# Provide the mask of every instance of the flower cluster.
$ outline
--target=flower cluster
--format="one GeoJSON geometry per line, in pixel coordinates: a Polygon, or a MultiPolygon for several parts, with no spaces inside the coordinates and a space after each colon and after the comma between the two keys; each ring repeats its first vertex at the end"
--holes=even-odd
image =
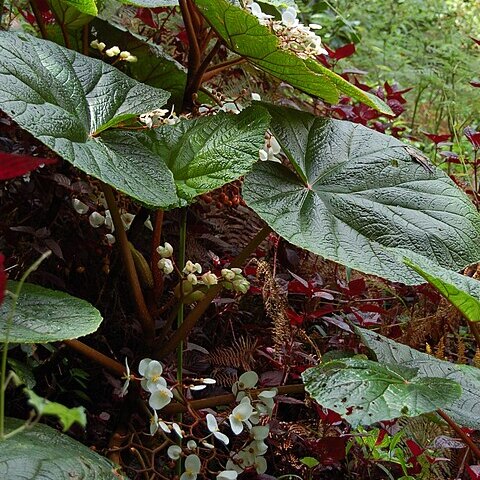
{"type": "Polygon", "coordinates": [[[119,60],[124,61],[131,63],[137,62],[137,57],[133,55],[129,52],[120,50],[119,46],[114,46],[106,50],[106,44],[103,42],[98,42],[98,40],[93,40],[90,44],[91,48],[98,50],[100,53],[104,54],[108,57],[118,57],[119,60]]]}
{"type": "Polygon", "coordinates": [[[156,109],[141,115],[139,117],[140,122],[144,123],[148,128],[153,128],[162,125],[174,125],[180,121],[178,117],[175,113],[172,106],[172,110],[164,109],[156,109]]]}
{"type": "Polygon", "coordinates": [[[327,55],[329,53],[322,46],[321,38],[315,34],[314,30],[321,29],[319,25],[313,24],[306,26],[299,22],[296,9],[293,7],[289,7],[283,11],[281,20],[276,20],[270,15],[263,13],[259,4],[250,0],[245,1],[246,8],[258,19],[260,23],[268,27],[276,34],[279,39],[279,44],[282,49],[289,51],[304,59],[311,58],[315,59],[318,55],[323,54],[327,55]]]}

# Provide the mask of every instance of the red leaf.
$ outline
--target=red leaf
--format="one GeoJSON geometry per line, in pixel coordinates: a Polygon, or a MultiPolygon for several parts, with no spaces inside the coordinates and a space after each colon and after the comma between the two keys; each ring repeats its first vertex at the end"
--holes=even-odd
{"type": "Polygon", "coordinates": [[[357,296],[362,294],[365,292],[366,288],[366,283],[364,279],[362,278],[351,280],[348,285],[349,294],[353,296],[357,296]]]}
{"type": "Polygon", "coordinates": [[[6,284],[7,278],[6,273],[4,269],[4,259],[5,259],[4,255],[0,253],[0,305],[2,304],[4,297],[4,293],[6,288],[6,284]]]}
{"type": "Polygon", "coordinates": [[[480,480],[480,465],[472,465],[470,466],[466,466],[466,470],[468,473],[471,480],[480,480]]]}
{"type": "Polygon", "coordinates": [[[471,80],[470,85],[472,85],[473,87],[480,88],[480,81],[472,81],[471,80]]]}
{"type": "Polygon", "coordinates": [[[304,316],[296,313],[295,311],[291,309],[287,309],[286,313],[290,321],[290,324],[299,326],[303,324],[304,318],[304,316]]]}
{"type": "Polygon", "coordinates": [[[5,180],[21,176],[37,168],[42,165],[46,165],[56,163],[57,159],[41,158],[25,155],[19,155],[0,152],[0,180],[5,180]]]}
{"type": "Polygon", "coordinates": [[[408,447],[413,455],[416,457],[420,456],[425,450],[418,445],[415,441],[411,439],[407,439],[406,442],[405,442],[408,447]]]}
{"type": "Polygon", "coordinates": [[[427,138],[437,145],[442,142],[444,142],[450,140],[451,136],[450,134],[433,134],[425,132],[422,132],[427,138]]]}
{"type": "Polygon", "coordinates": [[[471,127],[467,127],[464,129],[464,133],[467,138],[470,142],[475,150],[476,150],[480,149],[480,132],[479,132],[475,130],[471,127]]]}
{"type": "Polygon", "coordinates": [[[147,8],[138,8],[136,13],[135,18],[139,18],[141,21],[152,28],[157,29],[158,27],[158,23],[153,19],[152,10],[147,8]]]}
{"type": "Polygon", "coordinates": [[[476,39],[476,38],[470,36],[470,37],[476,44],[480,45],[480,39],[476,39]]]}
{"type": "Polygon", "coordinates": [[[343,46],[339,48],[333,52],[333,58],[337,60],[342,60],[340,59],[346,58],[354,54],[356,50],[354,42],[343,46]]]}

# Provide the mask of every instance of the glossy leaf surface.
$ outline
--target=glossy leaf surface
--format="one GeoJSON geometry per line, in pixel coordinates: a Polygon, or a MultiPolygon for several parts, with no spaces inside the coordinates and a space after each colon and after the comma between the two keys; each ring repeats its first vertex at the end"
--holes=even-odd
{"type": "Polygon", "coordinates": [[[434,411],[439,408],[444,408],[460,397],[461,389],[454,381],[440,378],[428,378],[417,376],[416,368],[382,364],[368,360],[351,358],[340,360],[335,360],[306,370],[302,375],[307,392],[321,405],[338,413],[354,427],[360,424],[369,425],[384,420],[389,420],[405,416],[416,416],[434,411]]]}
{"type": "Polygon", "coordinates": [[[411,268],[419,274],[443,296],[462,313],[467,320],[474,322],[480,321],[480,283],[478,280],[438,266],[426,259],[417,256],[412,259],[405,259],[405,264],[411,268]]]}
{"type": "Polygon", "coordinates": [[[417,376],[422,377],[437,377],[451,380],[459,384],[462,390],[461,396],[450,405],[444,408],[445,412],[456,422],[460,425],[476,429],[480,429],[480,401],[478,393],[480,388],[480,369],[471,366],[454,364],[450,362],[441,360],[389,339],[372,331],[356,327],[355,331],[359,334],[363,344],[373,352],[379,362],[397,365],[403,367],[418,369],[417,376]]]}
{"type": "MultiPolygon", "coordinates": [[[[11,480],[111,480],[117,480],[121,478],[128,480],[125,476],[121,477],[116,471],[116,467],[106,459],[82,444],[59,432],[45,425],[37,424],[31,429],[27,429],[3,442],[0,451],[0,478],[11,480]]],[[[16,419],[6,418],[7,433],[21,426],[23,422],[16,419]]]]}
{"type": "Polygon", "coordinates": [[[267,27],[261,24],[257,18],[244,9],[234,5],[226,0],[194,0],[197,6],[202,14],[219,35],[226,43],[230,50],[245,58],[255,66],[276,77],[309,94],[320,97],[331,103],[336,103],[341,92],[384,113],[391,114],[390,108],[378,98],[359,89],[313,59],[303,59],[292,53],[281,48],[277,36],[267,27]]]}
{"type": "MultiPolygon", "coordinates": [[[[71,296],[65,293],[44,288],[36,285],[25,283],[22,288],[17,304],[11,327],[9,331],[8,340],[12,343],[44,343],[75,338],[87,335],[96,331],[102,320],[100,312],[89,303],[84,300],[71,296]]],[[[12,303],[12,297],[7,296],[0,308],[0,342],[5,342],[7,331],[7,319],[12,303]]],[[[15,292],[18,282],[9,281],[7,285],[8,290],[15,292]]]]}
{"type": "Polygon", "coordinates": [[[444,173],[437,169],[427,169],[408,153],[406,145],[398,140],[353,123],[316,117],[308,113],[280,107],[266,106],[272,117],[271,129],[291,162],[294,169],[272,162],[260,162],[246,178],[243,194],[248,205],[287,241],[334,261],[364,272],[407,284],[421,283],[423,279],[403,264],[402,258],[410,251],[420,254],[445,267],[454,269],[461,268],[480,258],[480,217],[466,195],[458,189],[444,173]]]}

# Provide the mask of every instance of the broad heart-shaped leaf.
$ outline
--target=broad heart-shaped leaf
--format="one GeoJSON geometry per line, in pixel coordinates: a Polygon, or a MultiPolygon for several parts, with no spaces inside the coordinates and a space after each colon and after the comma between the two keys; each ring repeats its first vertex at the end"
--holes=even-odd
{"type": "Polygon", "coordinates": [[[311,59],[305,60],[292,53],[281,48],[278,37],[266,26],[261,25],[258,19],[246,10],[232,4],[227,0],[194,0],[197,6],[202,14],[218,34],[226,43],[230,50],[244,57],[255,66],[305,92],[312,95],[317,96],[331,103],[336,103],[339,98],[339,93],[343,93],[372,107],[383,113],[392,114],[390,108],[377,97],[359,89],[318,62],[311,59]]]}
{"type": "MultiPolygon", "coordinates": [[[[125,475],[120,475],[117,469],[113,464],[84,445],[61,433],[45,425],[37,424],[31,429],[25,430],[2,442],[0,450],[0,478],[7,480],[115,480],[123,479],[128,480],[125,475]]],[[[23,422],[17,419],[7,418],[6,423],[7,433],[21,426],[23,422]]]]}
{"type": "Polygon", "coordinates": [[[383,364],[367,360],[350,358],[341,360],[336,360],[305,370],[302,375],[306,391],[321,405],[338,413],[354,427],[360,424],[369,425],[384,420],[389,420],[405,416],[416,416],[445,408],[460,397],[461,389],[455,381],[439,378],[418,377],[416,369],[383,364]]]}
{"type": "MultiPolygon", "coordinates": [[[[86,301],[69,295],[65,293],[44,288],[36,285],[25,283],[22,288],[17,304],[12,324],[9,330],[8,340],[12,343],[45,343],[75,338],[87,335],[96,331],[101,323],[102,318],[99,311],[86,301]]],[[[0,307],[0,342],[6,341],[8,327],[7,320],[13,302],[12,297],[7,296],[4,302],[0,307]]],[[[15,292],[18,282],[9,281],[7,285],[8,290],[15,292]]]]}
{"type": "Polygon", "coordinates": [[[260,162],[246,178],[243,194],[247,204],[277,232],[289,242],[318,254],[326,258],[358,270],[408,284],[422,283],[422,279],[404,264],[402,259],[410,251],[418,253],[447,268],[458,269],[480,259],[480,217],[466,196],[439,170],[430,171],[411,157],[402,142],[357,124],[317,117],[305,112],[274,106],[267,106],[272,118],[271,129],[292,163],[294,171],[278,163],[260,162]]]}
{"type": "MultiPolygon", "coordinates": [[[[58,23],[68,30],[76,30],[81,28],[92,20],[94,13],[88,14],[84,13],[78,9],[77,3],[83,3],[81,2],[72,2],[64,0],[50,0],[49,3],[50,7],[53,12],[58,23]]],[[[83,2],[87,5],[92,4],[96,11],[95,2],[83,2]]]]}
{"type": "Polygon", "coordinates": [[[50,415],[58,418],[62,426],[64,432],[68,431],[73,424],[77,423],[83,427],[86,427],[87,420],[84,407],[79,407],[69,408],[62,404],[50,401],[44,398],[39,396],[32,390],[25,388],[24,391],[29,398],[29,404],[33,406],[39,415],[50,415]]]}
{"type": "Polygon", "coordinates": [[[480,389],[480,369],[465,365],[459,365],[446,361],[441,360],[389,339],[381,335],[368,330],[356,327],[355,331],[360,336],[362,343],[374,353],[377,360],[382,363],[394,364],[398,366],[418,369],[417,376],[422,377],[436,377],[451,380],[461,385],[462,393],[459,399],[454,401],[450,406],[444,408],[445,412],[456,422],[464,426],[480,430],[480,398],[478,393],[480,389]]]}
{"type": "MultiPolygon", "coordinates": [[[[0,32],[0,109],[9,115],[21,126],[65,159],[80,169],[148,205],[168,207],[178,203],[172,174],[158,158],[138,151],[131,144],[125,144],[121,152],[112,148],[99,133],[139,114],[161,107],[170,95],[162,90],[141,84],[101,61],[89,58],[55,44],[26,35],[0,32]]],[[[113,135],[115,146],[124,141],[125,137],[120,131],[118,138],[113,135]]]]}
{"type": "Polygon", "coordinates": [[[258,159],[258,153],[264,142],[264,136],[270,122],[270,116],[263,107],[254,106],[246,109],[237,115],[222,113],[212,116],[181,122],[173,127],[166,126],[156,129],[152,134],[153,138],[152,149],[165,161],[172,172],[177,188],[177,193],[184,205],[191,202],[198,195],[210,191],[236,179],[248,172],[258,159]]]}
{"type": "Polygon", "coordinates": [[[433,263],[427,259],[419,256],[416,256],[411,259],[405,258],[404,263],[419,274],[443,296],[462,313],[467,320],[474,322],[480,321],[480,282],[475,279],[441,267],[433,263]]]}

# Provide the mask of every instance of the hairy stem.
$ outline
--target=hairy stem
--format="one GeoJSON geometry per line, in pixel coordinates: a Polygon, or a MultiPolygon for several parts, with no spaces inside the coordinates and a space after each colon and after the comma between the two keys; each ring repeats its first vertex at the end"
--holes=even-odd
{"type": "Polygon", "coordinates": [[[127,275],[139,318],[142,325],[146,347],[151,347],[154,337],[154,322],[147,307],[140,284],[139,280],[130,249],[127,236],[121,218],[112,188],[106,184],[102,184],[102,188],[109,208],[111,213],[113,223],[115,227],[115,233],[118,239],[123,262],[127,275]]]}
{"type": "Polygon", "coordinates": [[[437,411],[438,415],[444,419],[448,424],[459,436],[464,442],[471,450],[476,457],[480,460],[480,451],[479,447],[475,444],[469,435],[452,419],[442,410],[438,409],[437,411]]]}
{"type": "MultiPolygon", "coordinates": [[[[180,343],[184,341],[192,329],[217,295],[222,290],[222,285],[214,285],[208,290],[205,296],[187,316],[182,324],[173,334],[169,340],[154,350],[154,356],[157,358],[162,358],[175,350],[180,343]]],[[[268,235],[272,231],[270,227],[264,226],[233,261],[230,267],[241,267],[244,263],[268,235]]]]}
{"type": "MultiPolygon", "coordinates": [[[[189,401],[188,405],[177,402],[171,403],[162,409],[162,413],[171,414],[188,411],[188,409],[197,410],[231,404],[235,402],[235,396],[232,394],[227,394],[223,395],[189,401]]],[[[288,385],[276,387],[279,395],[298,394],[304,394],[304,384],[295,384],[293,385],[288,385]]],[[[250,392],[254,398],[265,389],[257,389],[250,392]]]]}
{"type": "Polygon", "coordinates": [[[126,371],[125,366],[113,359],[103,354],[89,346],[77,340],[73,339],[74,340],[64,340],[63,343],[72,349],[76,351],[86,357],[97,363],[114,374],[121,376],[125,375],[126,371]]]}

